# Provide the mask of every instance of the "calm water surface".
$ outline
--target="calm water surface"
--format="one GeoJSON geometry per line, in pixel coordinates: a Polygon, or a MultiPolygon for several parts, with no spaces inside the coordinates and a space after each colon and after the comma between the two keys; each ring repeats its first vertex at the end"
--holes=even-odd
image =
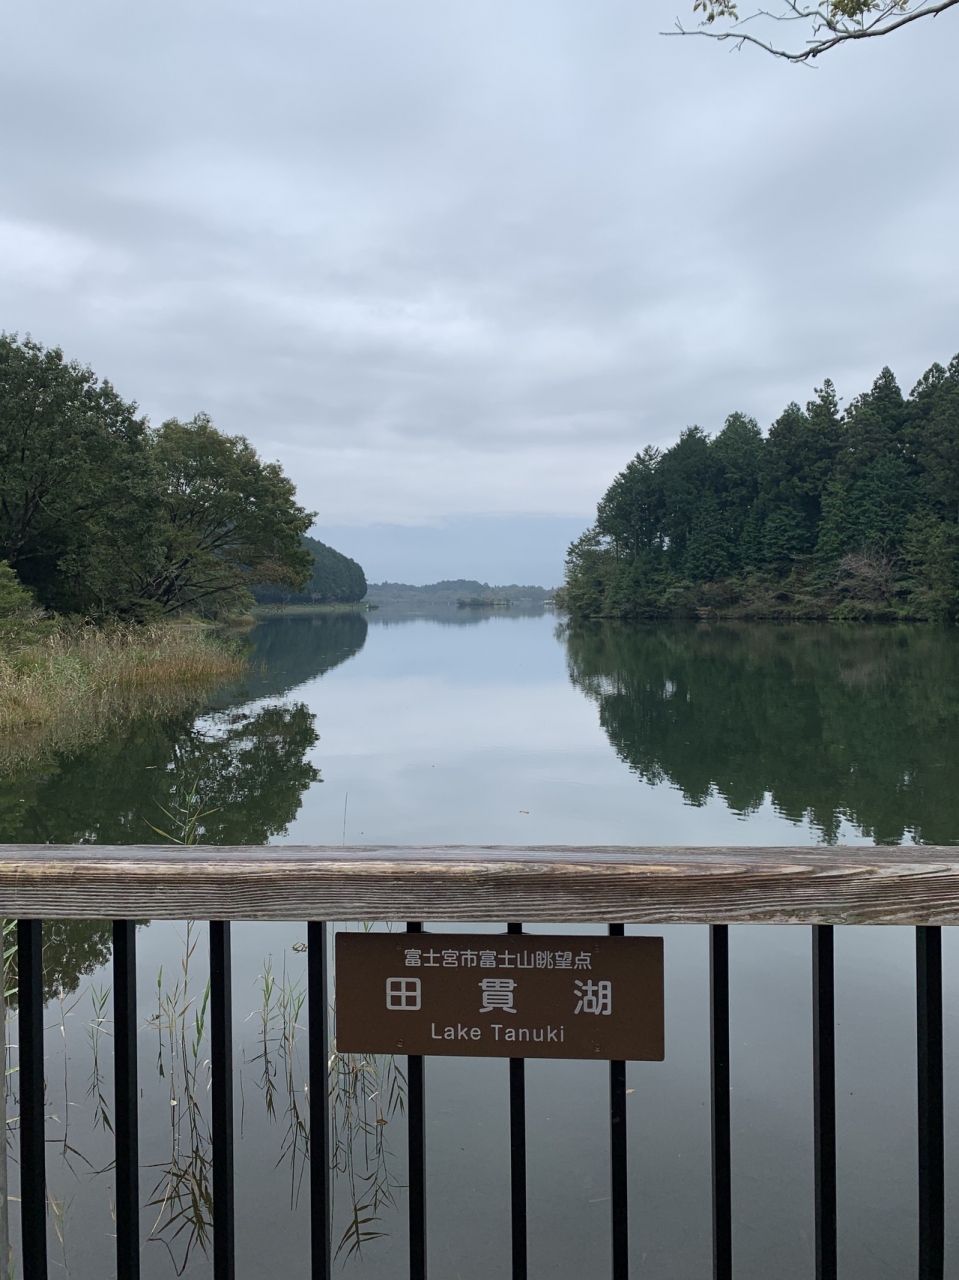
{"type": "MultiPolygon", "coordinates": [[[[208,842],[396,843],[783,844],[830,841],[955,843],[959,838],[959,636],[924,628],[609,626],[565,632],[551,614],[402,616],[385,611],[272,620],[253,632],[253,669],[242,685],[220,691],[201,716],[139,727],[80,756],[48,760],[31,772],[0,780],[2,841],[162,842],[197,795],[201,839],[208,842]]],[[[746,927],[731,930],[735,1250],[737,1276],[754,1280],[813,1276],[809,929],[746,927]]],[[[915,1271],[914,986],[912,930],[849,928],[837,932],[837,979],[841,1274],[847,1280],[903,1277],[915,1271]]],[[[245,1278],[308,1275],[304,926],[242,923],[233,927],[237,1078],[238,1276],[245,1278]]],[[[207,1277],[209,1168],[206,932],[199,926],[153,924],[139,930],[143,1275],[207,1277]]],[[[710,1275],[707,930],[669,926],[666,936],[667,1061],[629,1066],[632,1274],[653,1280],[703,1280],[710,1275]]],[[[108,926],[61,924],[47,929],[48,1164],[53,1272],[95,1280],[112,1275],[112,1049],[108,926]]],[[[505,1061],[434,1059],[427,1068],[430,1268],[438,1280],[509,1276],[507,1069],[505,1061]]],[[[608,1120],[605,1064],[530,1061],[528,1068],[530,1275],[575,1279],[608,1273],[608,1120]]],[[[337,1146],[336,1225],[341,1273],[362,1280],[406,1275],[404,1060],[338,1060],[332,1104],[337,1146]]],[[[949,1274],[959,1274],[956,1233],[959,942],[945,929],[949,1274]]],[[[8,1076],[9,1109],[16,1114],[16,1074],[8,1076]]]]}

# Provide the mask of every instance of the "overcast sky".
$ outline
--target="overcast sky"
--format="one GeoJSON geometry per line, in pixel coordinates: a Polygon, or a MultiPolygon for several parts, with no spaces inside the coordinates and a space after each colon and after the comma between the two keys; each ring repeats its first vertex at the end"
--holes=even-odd
{"type": "Polygon", "coordinates": [[[281,459],[326,539],[361,554],[369,575],[417,581],[460,574],[495,580],[557,581],[570,532],[587,525],[608,482],[644,443],[669,443],[690,422],[715,431],[733,408],[755,414],[763,425],[830,375],[848,399],[889,363],[907,389],[926,366],[959,350],[959,12],[829,56],[813,71],[703,41],[659,37],[690,0],[36,0],[2,0],[0,98],[5,126],[0,242],[0,323],[90,364],[157,420],[207,410],[223,430],[246,433],[265,457],[281,459]]]}

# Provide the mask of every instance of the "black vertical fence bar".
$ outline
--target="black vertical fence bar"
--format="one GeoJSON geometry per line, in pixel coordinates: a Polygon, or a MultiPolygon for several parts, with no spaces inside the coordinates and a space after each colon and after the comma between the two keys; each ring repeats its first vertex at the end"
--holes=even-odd
{"type": "Polygon", "coordinates": [[[24,1280],[47,1280],[46,1202],[44,1111],[43,981],[42,960],[42,922],[38,920],[17,920],[20,1129],[20,1174],[22,1263],[24,1280]]]}
{"type": "Polygon", "coordinates": [[[309,1074],[310,1106],[310,1201],[311,1223],[311,1280],[329,1280],[332,1273],[331,1158],[329,1095],[329,1064],[330,1054],[329,1033],[327,928],[324,922],[309,922],[307,926],[308,942],[309,1074]]]}
{"type": "Polygon", "coordinates": [[[140,1259],[138,1151],[138,1089],[136,1039],[137,1011],[136,980],[136,927],[134,921],[113,921],[114,1078],[116,1206],[116,1251],[118,1280],[140,1280],[140,1259]]]}
{"type": "Polygon", "coordinates": [[[232,1055],[232,1006],[230,924],[223,921],[210,921],[210,1001],[212,1081],[212,1179],[213,1201],[213,1280],[235,1280],[234,1143],[234,1122],[232,1055]]]}
{"type": "MultiPolygon", "coordinates": [[[[426,1280],[427,1270],[425,1146],[425,1090],[424,1061],[422,1056],[409,1055],[407,1075],[408,1097],[409,1228],[410,1280],[426,1280]]],[[[422,923],[412,922],[406,926],[409,933],[423,933],[422,923]]]]}
{"type": "Polygon", "coordinates": [[[732,1230],[729,995],[728,925],[711,925],[710,930],[710,1015],[712,1108],[711,1115],[712,1206],[713,1212],[713,1280],[732,1280],[732,1230]]]}
{"type": "Polygon", "coordinates": [[[944,1272],[944,1127],[943,1104],[943,1025],[941,931],[939,927],[921,926],[916,931],[918,1111],[919,1280],[942,1280],[944,1272]]]}
{"type": "MultiPolygon", "coordinates": [[[[526,1280],[528,1264],[526,1103],[525,1080],[525,1059],[512,1057],[509,1061],[510,1162],[511,1202],[512,1280],[526,1280]]],[[[522,923],[507,923],[508,934],[522,934],[522,923]]]]}
{"type": "MultiPolygon", "coordinates": [[[[626,1094],[626,1061],[610,1061],[611,1190],[612,1280],[628,1280],[629,1271],[626,1094]]],[[[625,926],[621,924],[610,924],[609,936],[625,936],[625,926]]]]}
{"type": "Polygon", "coordinates": [[[815,1256],[816,1260],[816,1280],[837,1280],[837,1196],[834,960],[834,931],[832,926],[812,926],[814,1117],[815,1256]]]}

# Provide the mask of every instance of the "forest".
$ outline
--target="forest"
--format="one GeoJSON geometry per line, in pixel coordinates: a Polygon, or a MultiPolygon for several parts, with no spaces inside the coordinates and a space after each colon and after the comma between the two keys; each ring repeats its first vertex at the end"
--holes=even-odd
{"type": "Polygon", "coordinates": [[[361,567],[305,536],[315,516],[297,503],[295,485],[276,462],[263,462],[245,437],[222,433],[202,412],[187,422],[170,419],[155,427],[104,378],[30,339],[0,334],[0,563],[10,615],[26,605],[63,615],[146,623],[185,613],[206,619],[239,614],[253,602],[253,589],[267,585],[288,596],[307,591],[311,598],[360,599],[366,588],[361,567]]]}
{"type": "Polygon", "coordinates": [[[303,535],[302,546],[312,555],[313,565],[310,580],[298,591],[293,591],[278,584],[258,587],[253,590],[254,599],[260,604],[328,604],[355,603],[361,601],[367,593],[367,583],[363,569],[356,561],[318,540],[303,535]]]}
{"type": "Polygon", "coordinates": [[[884,368],[871,387],[842,408],[833,383],[826,380],[804,407],[791,402],[764,435],[754,418],[735,411],[714,437],[691,425],[669,449],[645,448],[617,476],[598,505],[596,523],[569,547],[560,604],[574,618],[601,617],[643,619],[682,617],[954,621],[959,613],[959,358],[931,366],[906,397],[889,368],[884,368]]]}

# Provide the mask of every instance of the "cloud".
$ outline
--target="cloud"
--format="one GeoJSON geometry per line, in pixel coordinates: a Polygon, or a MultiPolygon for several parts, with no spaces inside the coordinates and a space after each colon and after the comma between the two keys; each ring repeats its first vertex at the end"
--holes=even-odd
{"type": "Polygon", "coordinates": [[[714,430],[734,407],[767,421],[829,375],[851,397],[889,362],[907,386],[930,363],[959,349],[959,258],[955,248],[954,57],[959,21],[950,14],[867,48],[840,51],[814,72],[692,41],[661,39],[679,2],[532,0],[521,7],[497,0],[326,3],[174,0],[131,7],[120,0],[46,0],[6,10],[2,102],[6,131],[2,322],[91,363],[157,419],[207,410],[224,429],[245,432],[267,457],[280,457],[325,525],[431,522],[460,513],[589,515],[609,479],[643,443],[670,441],[690,421],[714,430]]]}
{"type": "Polygon", "coordinates": [[[362,563],[369,582],[397,581],[421,584],[446,580],[471,579],[494,585],[538,585],[552,588],[562,584],[565,553],[570,542],[581,534],[588,520],[584,517],[553,515],[492,515],[481,513],[413,524],[320,525],[314,532],[322,540],[362,563]]]}

